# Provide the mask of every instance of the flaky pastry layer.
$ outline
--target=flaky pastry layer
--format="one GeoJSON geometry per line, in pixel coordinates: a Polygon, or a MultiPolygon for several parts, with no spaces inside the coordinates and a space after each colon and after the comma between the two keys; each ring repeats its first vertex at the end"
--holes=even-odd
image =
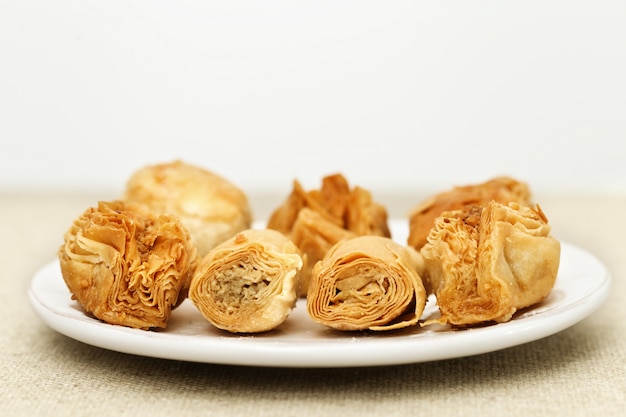
{"type": "Polygon", "coordinates": [[[237,333],[253,333],[271,330],[283,323],[295,305],[297,299],[296,288],[299,273],[304,263],[299,250],[289,239],[279,232],[272,230],[254,230],[250,229],[239,233],[232,238],[222,243],[208,253],[198,267],[192,279],[189,295],[194,304],[209,322],[221,329],[237,333]]]}
{"type": "Polygon", "coordinates": [[[416,325],[426,305],[426,294],[419,272],[424,266],[420,255],[412,249],[401,245],[388,238],[376,236],[359,236],[336,244],[313,269],[307,297],[307,311],[314,320],[326,326],[340,330],[390,330],[416,325]]]}
{"type": "Polygon", "coordinates": [[[436,295],[441,318],[435,321],[445,324],[470,325],[488,322],[507,322],[517,310],[536,304],[545,298],[552,289],[556,281],[560,260],[560,242],[550,235],[551,229],[546,217],[539,207],[528,207],[515,203],[503,204],[493,201],[483,206],[473,206],[458,210],[443,213],[436,221],[421,252],[426,265],[425,280],[427,288],[436,295]]]}
{"type": "Polygon", "coordinates": [[[64,236],[64,243],[58,252],[62,276],[72,295],[87,312],[108,323],[144,329],[166,327],[172,309],[183,299],[196,263],[196,251],[186,230],[176,217],[171,215],[157,215],[119,201],[111,202],[100,202],[97,207],[90,208],[77,218],[64,236]]]}
{"type": "Polygon", "coordinates": [[[218,244],[251,226],[251,211],[247,197],[242,190],[226,179],[208,170],[180,161],[146,166],[133,173],[127,182],[123,200],[133,204],[140,204],[155,212],[175,214],[187,228],[201,257],[218,244]]]}

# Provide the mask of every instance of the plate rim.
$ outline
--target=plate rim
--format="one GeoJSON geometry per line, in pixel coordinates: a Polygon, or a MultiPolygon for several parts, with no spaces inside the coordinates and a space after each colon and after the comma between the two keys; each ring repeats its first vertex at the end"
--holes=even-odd
{"type": "MultiPolygon", "coordinates": [[[[508,348],[548,337],[576,324],[599,309],[608,297],[612,283],[611,273],[600,260],[586,250],[562,241],[562,252],[577,252],[576,261],[593,264],[600,274],[594,277],[595,284],[586,295],[563,306],[520,319],[488,326],[457,331],[440,332],[424,342],[425,335],[416,332],[397,336],[389,335],[360,338],[349,332],[343,337],[327,339],[315,343],[290,341],[269,337],[227,336],[194,338],[194,343],[180,343],[181,338],[186,339],[186,335],[141,330],[107,324],[89,316],[78,318],[64,313],[62,309],[43,299],[41,280],[52,274],[57,274],[61,284],[67,291],[68,301],[71,294],[64,285],[57,260],[50,261],[39,268],[33,276],[27,291],[30,304],[41,320],[55,331],[80,342],[105,349],[133,355],[183,361],[229,365],[300,368],[384,366],[436,361],[478,355],[508,348]],[[484,343],[492,333],[499,336],[484,343]],[[459,343],[463,343],[463,349],[459,349],[459,343]],[[426,350],[420,343],[428,345],[426,350]]],[[[300,299],[296,308],[304,308],[300,299]]]]}

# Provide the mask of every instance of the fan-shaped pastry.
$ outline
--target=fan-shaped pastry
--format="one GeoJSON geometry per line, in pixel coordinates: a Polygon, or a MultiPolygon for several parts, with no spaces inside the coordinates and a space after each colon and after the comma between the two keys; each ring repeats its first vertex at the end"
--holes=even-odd
{"type": "Polygon", "coordinates": [[[251,226],[251,212],[247,198],[243,191],[230,182],[214,173],[199,167],[179,161],[174,162],[147,166],[138,170],[129,178],[123,199],[128,202],[139,204],[159,213],[171,213],[177,215],[189,231],[201,257],[218,244],[251,226]]]}
{"type": "Polygon", "coordinates": [[[501,203],[517,202],[524,205],[531,205],[531,196],[529,188],[526,184],[509,177],[497,177],[483,183],[456,187],[448,191],[440,193],[428,199],[413,209],[410,215],[410,226],[408,244],[418,250],[426,243],[426,239],[437,217],[442,213],[446,211],[461,209],[466,206],[477,205],[482,205],[494,200],[501,203]]]}
{"type": "Polygon", "coordinates": [[[299,296],[306,296],[313,266],[318,260],[322,259],[327,252],[333,245],[340,241],[358,236],[357,234],[346,229],[331,221],[326,220],[319,212],[304,206],[299,212],[291,230],[290,236],[293,241],[298,243],[298,246],[304,255],[306,260],[298,285],[297,290],[299,296]]]}
{"type": "Polygon", "coordinates": [[[73,296],[85,311],[108,323],[143,329],[166,327],[171,311],[184,297],[197,260],[196,251],[186,230],[174,215],[158,215],[132,208],[120,201],[110,202],[100,202],[97,207],[90,208],[77,218],[64,237],[64,243],[58,253],[63,278],[73,296]]]}
{"type": "Polygon", "coordinates": [[[320,260],[329,248],[341,239],[363,235],[391,237],[387,221],[387,213],[385,207],[373,201],[371,194],[361,187],[350,188],[346,179],[340,173],[323,177],[321,189],[306,192],[298,181],[294,181],[293,190],[285,202],[272,213],[266,227],[283,232],[298,246],[306,257],[308,268],[303,271],[299,291],[299,296],[306,296],[312,266],[320,260]]]}
{"type": "Polygon", "coordinates": [[[236,333],[253,333],[271,330],[283,323],[295,305],[297,299],[296,286],[298,275],[303,265],[303,261],[298,249],[289,239],[279,232],[272,230],[256,230],[252,229],[241,232],[211,250],[198,267],[192,279],[189,295],[194,304],[209,322],[221,329],[236,333]]]}
{"type": "Polygon", "coordinates": [[[426,293],[419,273],[424,267],[420,254],[411,248],[403,246],[388,238],[376,236],[360,236],[337,243],[314,267],[307,297],[307,311],[314,320],[326,326],[340,330],[374,330],[379,331],[403,328],[416,324],[423,312],[426,302],[426,293]]]}
{"type": "Polygon", "coordinates": [[[427,287],[436,294],[437,304],[441,312],[441,318],[434,321],[456,325],[469,325],[487,322],[507,322],[517,310],[536,304],[546,297],[554,286],[560,261],[560,242],[550,235],[551,228],[546,217],[539,207],[532,208],[515,203],[503,204],[493,201],[483,206],[475,206],[443,213],[436,221],[421,252],[426,265],[425,280],[427,287]]]}

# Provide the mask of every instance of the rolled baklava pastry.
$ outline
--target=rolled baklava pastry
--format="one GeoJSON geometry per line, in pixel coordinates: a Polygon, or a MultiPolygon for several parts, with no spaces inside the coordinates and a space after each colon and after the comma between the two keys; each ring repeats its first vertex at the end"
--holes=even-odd
{"type": "Polygon", "coordinates": [[[388,238],[376,236],[359,236],[336,244],[313,269],[307,297],[307,310],[311,318],[317,322],[334,329],[347,331],[366,330],[380,331],[397,329],[415,325],[422,315],[426,302],[426,294],[420,275],[424,266],[420,254],[411,248],[399,244],[388,238]]]}
{"type": "Polygon", "coordinates": [[[285,235],[273,230],[257,230],[251,229],[242,232],[222,243],[209,252],[201,262],[193,276],[189,292],[190,299],[206,319],[216,327],[234,333],[253,333],[271,330],[283,323],[294,307],[297,299],[296,288],[299,273],[304,263],[298,248],[285,235]]]}
{"type": "Polygon", "coordinates": [[[435,293],[441,317],[434,322],[456,325],[471,325],[489,322],[507,322],[517,310],[539,303],[550,293],[556,281],[560,260],[560,242],[550,235],[551,228],[545,215],[538,206],[532,207],[511,203],[506,205],[493,201],[483,206],[475,206],[444,213],[437,219],[426,244],[421,251],[426,267],[424,276],[427,287],[435,293]]]}
{"type": "Polygon", "coordinates": [[[287,200],[272,213],[266,227],[283,232],[297,245],[306,257],[309,268],[304,270],[299,288],[299,296],[306,296],[312,266],[323,257],[327,250],[342,239],[363,235],[371,235],[389,237],[391,236],[387,221],[387,212],[385,207],[373,201],[371,193],[360,187],[351,188],[343,175],[336,174],[323,177],[321,189],[306,191],[298,181],[294,181],[294,187],[287,200]]]}
{"type": "Polygon", "coordinates": [[[531,194],[527,184],[510,177],[497,177],[482,183],[455,187],[451,190],[440,193],[426,200],[413,209],[410,215],[408,245],[418,250],[424,245],[437,217],[445,211],[458,210],[466,206],[483,205],[493,200],[505,204],[515,202],[525,205],[531,205],[531,194]]]}
{"type": "Polygon", "coordinates": [[[201,257],[218,244],[251,226],[251,211],[247,197],[241,189],[221,176],[200,167],[179,161],[166,163],[143,167],[131,175],[127,183],[123,199],[134,204],[140,204],[153,211],[177,215],[189,231],[201,257]]]}
{"type": "Polygon", "coordinates": [[[153,214],[128,205],[120,201],[100,202],[97,207],[90,208],[77,218],[64,236],[64,243],[58,252],[62,276],[74,299],[81,305],[86,312],[107,323],[143,329],[156,328],[165,328],[173,308],[184,299],[197,260],[195,248],[186,229],[175,216],[153,214]]]}

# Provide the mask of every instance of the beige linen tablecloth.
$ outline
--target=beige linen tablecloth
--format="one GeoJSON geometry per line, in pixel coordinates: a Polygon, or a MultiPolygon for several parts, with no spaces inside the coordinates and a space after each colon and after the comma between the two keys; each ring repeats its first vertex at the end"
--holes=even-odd
{"type": "MultiPolygon", "coordinates": [[[[519,346],[482,355],[428,363],[362,368],[316,369],[296,369],[230,366],[163,360],[112,352],[75,341],[48,328],[33,311],[26,296],[30,280],[37,269],[54,259],[64,232],[76,216],[99,199],[111,198],[105,194],[90,195],[17,194],[0,192],[0,346],[2,354],[0,369],[0,416],[91,416],[170,416],[203,415],[232,416],[357,416],[370,415],[399,416],[419,415],[546,416],[625,416],[626,364],[626,195],[570,195],[548,194],[536,197],[549,217],[556,237],[591,252],[607,266],[614,278],[610,297],[599,311],[576,325],[552,336],[519,346]]],[[[387,206],[392,217],[402,216],[424,196],[418,195],[376,197],[387,206]]],[[[257,218],[264,218],[279,198],[251,198],[257,218]]]]}

